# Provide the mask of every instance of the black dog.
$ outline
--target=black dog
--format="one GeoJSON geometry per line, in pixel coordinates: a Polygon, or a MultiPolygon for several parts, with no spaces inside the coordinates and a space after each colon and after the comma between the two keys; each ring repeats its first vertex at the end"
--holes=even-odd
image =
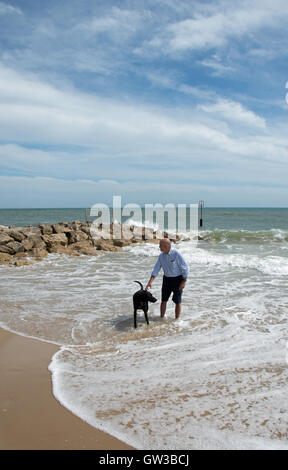
{"type": "Polygon", "coordinates": [[[137,283],[141,286],[141,289],[138,291],[133,295],[134,315],[134,327],[137,328],[137,310],[140,309],[144,311],[145,319],[146,319],[146,323],[149,324],[148,315],[148,302],[155,302],[158,300],[148,291],[143,289],[143,285],[138,281],[133,281],[137,283]]]}

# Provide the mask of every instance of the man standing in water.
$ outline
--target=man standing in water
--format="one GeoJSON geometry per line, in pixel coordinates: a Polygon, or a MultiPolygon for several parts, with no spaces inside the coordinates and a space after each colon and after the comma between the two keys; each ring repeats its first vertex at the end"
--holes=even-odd
{"type": "Polygon", "coordinates": [[[152,272],[151,277],[145,289],[151,288],[153,281],[162,267],[164,273],[162,287],[162,294],[160,312],[161,319],[164,317],[166,310],[167,302],[172,292],[174,293],[172,299],[175,304],[175,317],[177,320],[180,316],[181,310],[181,302],[182,292],[185,286],[186,281],[189,274],[189,268],[181,253],[176,249],[171,248],[171,242],[168,238],[160,239],[160,244],[159,244],[161,252],[152,272]]]}

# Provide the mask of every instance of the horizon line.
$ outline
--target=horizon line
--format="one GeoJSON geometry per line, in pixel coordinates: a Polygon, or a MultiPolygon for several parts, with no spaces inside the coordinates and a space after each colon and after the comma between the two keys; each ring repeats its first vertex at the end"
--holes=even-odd
{"type": "MultiPolygon", "coordinates": [[[[50,207],[6,207],[0,208],[0,210],[58,210],[87,210],[92,208],[94,206],[88,207],[83,206],[79,207],[50,207]]],[[[204,204],[203,209],[208,209],[288,209],[288,206],[205,206],[204,204]]],[[[174,204],[176,208],[180,205],[186,204],[187,208],[192,204],[196,205],[197,203],[176,203],[178,204],[170,203],[165,203],[168,204],[174,204]]],[[[145,209],[145,204],[154,204],[152,203],[139,204],[135,203],[135,205],[140,206],[141,209],[145,209]]],[[[107,204],[103,203],[103,205],[107,205],[109,209],[113,209],[113,206],[108,206],[107,204]]],[[[165,204],[162,204],[165,209],[165,204]]],[[[125,204],[122,206],[125,207],[125,204]]],[[[159,204],[159,203],[155,203],[155,204],[159,204]]]]}

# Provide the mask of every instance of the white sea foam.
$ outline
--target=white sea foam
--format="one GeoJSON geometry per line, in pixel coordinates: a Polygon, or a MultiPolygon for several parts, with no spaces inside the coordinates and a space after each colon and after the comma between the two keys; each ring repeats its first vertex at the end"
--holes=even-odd
{"type": "MultiPolygon", "coordinates": [[[[55,395],[64,406],[94,426],[107,431],[138,448],[149,449],[287,449],[287,318],[288,297],[287,288],[287,257],[271,254],[270,247],[251,251],[216,243],[200,242],[197,247],[187,241],[175,244],[189,262],[191,272],[183,297],[183,311],[180,320],[174,321],[174,306],[169,302],[165,320],[159,320],[159,302],[150,307],[150,326],[146,325],[139,311],[139,329],[133,330],[132,297],[137,287],[133,280],[147,281],[159,253],[158,245],[146,243],[128,247],[121,253],[106,253],[98,257],[81,256],[76,258],[53,255],[39,263],[19,269],[1,265],[1,300],[0,321],[3,326],[19,333],[63,345],[50,364],[55,395]]],[[[153,294],[160,300],[161,276],[153,282],[153,294]]]]}
{"type": "Polygon", "coordinates": [[[227,331],[215,330],[213,336],[190,332],[189,336],[181,335],[174,343],[169,336],[148,338],[140,342],[132,339],[114,351],[107,347],[99,355],[99,345],[95,348],[64,348],[55,355],[50,367],[55,383],[54,393],[62,403],[91,424],[113,434],[139,449],[230,449],[277,448],[288,449],[286,438],[286,391],[282,385],[287,379],[287,369],[282,360],[281,349],[271,351],[272,340],[262,341],[261,334],[249,333],[235,335],[233,328],[227,326],[227,331]],[[175,433],[181,436],[181,440],[175,440],[175,433]],[[282,441],[275,437],[282,433],[282,441]],[[251,409],[254,416],[251,421],[251,409]]]}
{"type": "MultiPolygon", "coordinates": [[[[189,242],[183,242],[175,245],[182,252],[190,266],[199,265],[207,265],[224,269],[230,266],[234,268],[255,269],[267,274],[274,275],[274,274],[286,276],[288,275],[288,258],[284,258],[280,256],[262,256],[250,254],[230,254],[210,251],[202,248],[197,248],[189,242]]],[[[129,246],[125,250],[133,252],[133,254],[140,256],[157,256],[159,253],[158,245],[145,244],[141,244],[134,247],[129,246]]]]}

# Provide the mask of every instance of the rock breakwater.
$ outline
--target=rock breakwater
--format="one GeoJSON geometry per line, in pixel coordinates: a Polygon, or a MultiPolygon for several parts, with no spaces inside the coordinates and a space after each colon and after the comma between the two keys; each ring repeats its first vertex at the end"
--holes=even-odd
{"type": "Polygon", "coordinates": [[[70,223],[64,222],[53,224],[40,224],[37,226],[22,227],[6,226],[0,226],[0,264],[6,264],[20,266],[31,264],[46,257],[51,253],[59,253],[73,256],[88,255],[92,255],[96,256],[104,251],[122,251],[122,248],[130,244],[148,241],[153,243],[158,243],[162,234],[150,228],[121,225],[119,224],[99,225],[97,231],[90,221],[85,223],[78,221],[74,221],[70,223]]]}

